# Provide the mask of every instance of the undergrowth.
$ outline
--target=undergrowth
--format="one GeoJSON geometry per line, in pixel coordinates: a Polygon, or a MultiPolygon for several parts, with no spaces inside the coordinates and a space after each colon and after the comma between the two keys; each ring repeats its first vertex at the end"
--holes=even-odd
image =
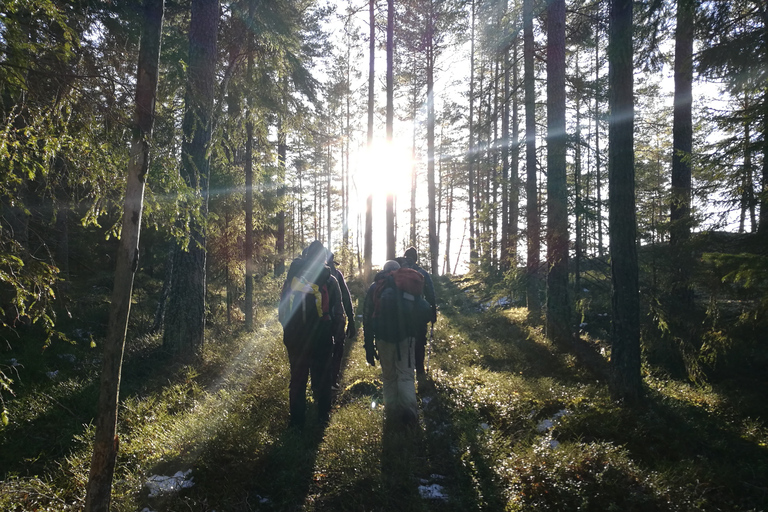
{"type": "MultiPolygon", "coordinates": [[[[119,424],[120,448],[113,490],[113,511],[198,511],[434,511],[499,510],[675,511],[764,510],[768,499],[768,430],[765,423],[765,402],[741,399],[735,386],[697,386],[646,367],[647,400],[636,408],[623,408],[610,399],[604,382],[571,353],[560,352],[545,339],[540,325],[528,321],[525,310],[488,306],[489,298],[481,282],[466,278],[436,281],[441,313],[429,349],[429,375],[419,379],[420,427],[414,431],[403,431],[385,423],[379,368],[368,367],[360,339],[348,342],[341,384],[328,425],[318,424],[311,402],[305,430],[288,429],[288,364],[270,295],[265,291],[255,333],[245,333],[216,320],[201,364],[177,366],[164,355],[157,335],[141,334],[130,341],[126,357],[119,424]],[[191,486],[151,496],[147,481],[154,475],[171,475],[186,474],[191,486]]],[[[9,402],[10,424],[0,432],[0,510],[81,510],[89,463],[99,355],[85,343],[13,356],[22,363],[17,396],[9,402]]]]}

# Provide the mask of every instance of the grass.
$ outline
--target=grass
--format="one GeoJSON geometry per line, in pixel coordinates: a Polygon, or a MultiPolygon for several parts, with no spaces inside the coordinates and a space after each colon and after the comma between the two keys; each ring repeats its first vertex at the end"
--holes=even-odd
{"type": "MultiPolygon", "coordinates": [[[[367,366],[360,338],[348,344],[341,388],[328,426],[317,424],[311,403],[305,431],[288,430],[287,360],[272,307],[260,312],[257,332],[246,334],[217,324],[210,332],[203,362],[196,366],[176,366],[163,355],[158,337],[143,334],[130,341],[125,365],[120,414],[120,449],[113,492],[113,510],[196,511],[386,511],[671,510],[676,511],[765,510],[768,497],[768,432],[764,389],[739,388],[734,381],[704,387],[673,379],[646,367],[647,400],[632,410],[610,401],[604,381],[572,354],[556,351],[522,309],[481,310],[485,289],[476,280],[438,280],[441,313],[430,349],[428,378],[419,381],[420,429],[406,433],[384,423],[379,368],[367,366]],[[150,475],[168,475],[192,469],[193,487],[151,498],[146,483],[150,475]]],[[[73,346],[53,346],[42,353],[28,348],[2,358],[21,360],[16,398],[8,401],[11,424],[0,432],[0,510],[78,510],[82,508],[93,430],[92,425],[99,354],[85,340],[73,346]],[[53,380],[46,373],[60,370],[53,380]]],[[[598,350],[604,341],[590,340],[598,350]]],[[[258,303],[270,305],[267,295],[258,303]]]]}

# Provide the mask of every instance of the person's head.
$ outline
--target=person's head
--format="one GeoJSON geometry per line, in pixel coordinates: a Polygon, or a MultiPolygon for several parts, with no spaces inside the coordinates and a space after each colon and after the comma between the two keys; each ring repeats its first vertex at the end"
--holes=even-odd
{"type": "Polygon", "coordinates": [[[407,249],[406,249],[404,253],[404,257],[412,264],[414,264],[418,262],[418,253],[416,248],[412,246],[407,249]]]}
{"type": "Polygon", "coordinates": [[[388,260],[384,265],[382,269],[382,271],[386,272],[390,272],[396,270],[400,268],[400,266],[398,262],[394,260],[388,260]]]}
{"type": "Polygon", "coordinates": [[[321,264],[325,265],[327,261],[327,252],[323,245],[319,240],[315,240],[301,253],[310,263],[315,264],[321,264]]]}

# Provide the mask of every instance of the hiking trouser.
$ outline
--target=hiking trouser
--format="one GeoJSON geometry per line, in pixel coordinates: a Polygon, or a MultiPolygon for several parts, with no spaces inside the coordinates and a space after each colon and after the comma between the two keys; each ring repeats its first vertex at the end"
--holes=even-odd
{"type": "Polygon", "coordinates": [[[419,328],[415,338],[415,368],[418,374],[425,373],[425,364],[426,350],[428,326],[426,323],[423,328],[419,328]]]}
{"type": "Polygon", "coordinates": [[[333,358],[332,365],[332,385],[338,385],[339,383],[340,372],[345,348],[345,334],[342,329],[341,335],[334,336],[333,358]]]}
{"type": "Polygon", "coordinates": [[[418,410],[415,386],[415,359],[414,355],[415,337],[408,337],[397,343],[378,341],[377,346],[382,371],[383,391],[386,416],[390,419],[400,419],[407,424],[415,424],[418,419],[418,410]]]}
{"type": "Polygon", "coordinates": [[[332,339],[321,342],[314,340],[307,340],[303,343],[291,346],[287,345],[290,365],[290,384],[289,388],[290,420],[291,425],[302,426],[305,420],[306,404],[306,391],[308,380],[311,376],[311,387],[318,411],[318,416],[321,422],[327,421],[331,407],[332,364],[333,344],[332,339]]]}

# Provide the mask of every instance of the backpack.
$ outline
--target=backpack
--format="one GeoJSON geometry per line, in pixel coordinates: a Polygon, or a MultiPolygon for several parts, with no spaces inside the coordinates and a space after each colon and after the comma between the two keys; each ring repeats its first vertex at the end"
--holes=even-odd
{"type": "Polygon", "coordinates": [[[290,331],[297,334],[312,334],[324,323],[330,324],[331,317],[328,287],[327,283],[330,275],[329,269],[323,265],[319,271],[308,264],[307,260],[300,258],[295,258],[290,266],[282,290],[280,303],[278,309],[278,318],[285,331],[290,331]]]}
{"type": "Polygon", "coordinates": [[[374,290],[374,308],[373,317],[375,338],[389,342],[397,342],[406,337],[417,335],[419,328],[428,323],[431,316],[431,305],[423,298],[424,278],[418,271],[408,268],[401,268],[383,276],[377,281],[374,290]]]}

